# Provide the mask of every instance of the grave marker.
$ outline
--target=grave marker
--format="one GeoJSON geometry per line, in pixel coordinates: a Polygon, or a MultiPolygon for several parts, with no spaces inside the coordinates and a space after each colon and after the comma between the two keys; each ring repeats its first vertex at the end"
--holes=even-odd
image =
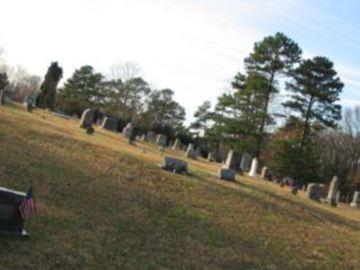
{"type": "Polygon", "coordinates": [[[177,159],[173,157],[165,157],[162,166],[163,169],[169,171],[176,173],[188,173],[187,164],[186,162],[179,159],[177,159]]]}
{"type": "Polygon", "coordinates": [[[351,207],[356,208],[360,208],[360,191],[356,191],[353,196],[353,199],[350,205],[351,207]]]}
{"type": "Polygon", "coordinates": [[[165,135],[159,134],[158,134],[156,139],[156,143],[157,145],[165,147],[167,144],[167,137],[165,135]]]}
{"type": "Polygon", "coordinates": [[[336,176],[334,176],[330,184],[330,185],[327,197],[327,203],[328,203],[332,206],[336,207],[337,206],[337,202],[338,194],[337,196],[338,188],[338,177],[336,176]]]}
{"type": "Polygon", "coordinates": [[[228,169],[237,170],[239,169],[239,161],[240,157],[238,153],[235,150],[231,149],[228,153],[227,158],[224,165],[223,166],[224,169],[228,169]]]}
{"type": "Polygon", "coordinates": [[[252,161],[251,168],[249,174],[250,177],[256,177],[257,173],[258,165],[258,159],[256,158],[255,157],[252,161]]]}
{"type": "Polygon", "coordinates": [[[117,118],[113,117],[104,117],[103,122],[102,120],[101,128],[104,129],[109,130],[115,132],[117,131],[118,124],[119,120],[117,118]]]}
{"type": "Polygon", "coordinates": [[[83,113],[81,118],[80,121],[80,127],[86,129],[92,126],[94,121],[94,111],[91,109],[86,109],[83,113]]]}
{"type": "Polygon", "coordinates": [[[236,173],[236,171],[231,169],[221,168],[218,173],[219,180],[220,179],[230,181],[235,181],[236,173]]]}
{"type": "Polygon", "coordinates": [[[28,235],[24,229],[24,220],[20,213],[19,206],[26,196],[26,194],[21,192],[4,188],[0,188],[0,232],[5,233],[20,235],[28,235]]]}
{"type": "Polygon", "coordinates": [[[246,153],[244,154],[243,155],[241,159],[240,165],[240,169],[244,172],[246,171],[250,171],[251,167],[252,157],[250,154],[246,153]]]}

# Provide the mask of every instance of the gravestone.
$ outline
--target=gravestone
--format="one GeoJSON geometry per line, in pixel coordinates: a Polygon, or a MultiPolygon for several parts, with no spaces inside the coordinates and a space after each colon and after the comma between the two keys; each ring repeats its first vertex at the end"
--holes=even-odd
{"type": "Polygon", "coordinates": [[[241,159],[240,165],[240,169],[244,172],[246,171],[250,171],[251,167],[252,157],[250,154],[246,153],[244,154],[243,155],[241,159]]]}
{"type": "Polygon", "coordinates": [[[156,144],[162,146],[164,146],[164,148],[167,144],[167,137],[165,135],[159,134],[158,133],[156,140],[156,144]]]}
{"type": "Polygon", "coordinates": [[[337,200],[338,182],[338,177],[336,176],[334,176],[330,184],[326,202],[332,206],[336,207],[337,205],[337,200]]]}
{"type": "Polygon", "coordinates": [[[295,185],[295,180],[292,178],[290,177],[286,177],[282,179],[282,182],[284,185],[293,186],[295,185]]]}
{"type": "Polygon", "coordinates": [[[124,133],[125,137],[130,138],[132,138],[133,134],[133,126],[131,122],[129,122],[125,127],[123,130],[123,135],[124,133]]]}
{"type": "Polygon", "coordinates": [[[235,150],[231,149],[228,153],[227,158],[224,165],[223,166],[224,169],[228,169],[237,170],[239,169],[239,163],[240,157],[238,153],[235,150]]]}
{"type": "Polygon", "coordinates": [[[306,190],[305,197],[312,200],[318,201],[326,197],[326,193],[327,189],[325,185],[321,184],[309,183],[306,190]]]}
{"type": "Polygon", "coordinates": [[[24,103],[25,110],[29,112],[30,112],[34,111],[32,110],[35,109],[35,105],[34,107],[33,104],[29,103],[24,103]]]}
{"type": "Polygon", "coordinates": [[[209,162],[214,162],[216,160],[213,153],[211,151],[208,155],[207,160],[209,162]]]}
{"type": "Polygon", "coordinates": [[[235,181],[236,173],[236,171],[231,169],[221,168],[218,173],[219,180],[220,179],[230,181],[235,181]]]}
{"type": "Polygon", "coordinates": [[[177,138],[176,138],[172,148],[173,150],[177,150],[181,149],[181,141],[177,138]]]}
{"type": "Polygon", "coordinates": [[[305,197],[312,200],[319,200],[320,198],[319,192],[318,185],[314,183],[309,183],[306,191],[305,197]]]}
{"type": "Polygon", "coordinates": [[[86,109],[83,113],[81,118],[80,121],[80,127],[86,129],[92,126],[94,121],[94,111],[91,109],[86,109]]]}
{"type": "Polygon", "coordinates": [[[147,142],[151,143],[155,143],[156,139],[156,136],[154,132],[151,131],[147,133],[146,138],[147,142]]]}
{"type": "Polygon", "coordinates": [[[163,169],[169,171],[176,173],[187,173],[188,171],[187,166],[188,166],[186,162],[179,159],[177,159],[173,157],[165,157],[162,166],[163,169]]]}
{"type": "Polygon", "coordinates": [[[337,191],[336,196],[336,203],[338,204],[340,200],[340,195],[341,197],[340,191],[337,191]]]}
{"type": "Polygon", "coordinates": [[[258,165],[258,159],[256,158],[255,157],[252,161],[251,168],[249,174],[250,177],[256,177],[257,173],[258,165]]]}
{"type": "Polygon", "coordinates": [[[0,188],[0,233],[6,233],[20,235],[28,235],[24,229],[24,220],[21,216],[19,206],[22,201],[26,196],[26,194],[21,192],[16,191],[4,188],[0,188]]]}
{"type": "Polygon", "coordinates": [[[188,158],[193,159],[197,159],[198,155],[198,152],[191,147],[188,147],[187,152],[186,150],[185,157],[188,158]]]}
{"type": "Polygon", "coordinates": [[[360,208],[360,191],[356,191],[353,196],[353,199],[350,205],[351,207],[356,208],[360,208]]]}
{"type": "Polygon", "coordinates": [[[30,94],[25,97],[24,102],[23,104],[25,108],[28,112],[32,112],[36,107],[36,95],[34,94],[30,94]]]}
{"type": "Polygon", "coordinates": [[[190,150],[194,150],[194,145],[193,144],[189,144],[186,148],[186,151],[190,150]]]}
{"type": "Polygon", "coordinates": [[[113,117],[105,117],[102,122],[101,127],[101,128],[112,131],[116,132],[117,130],[119,120],[117,118],[113,117]]]}
{"type": "Polygon", "coordinates": [[[267,177],[268,167],[264,166],[262,169],[261,174],[261,179],[266,180],[267,177]]]}
{"type": "Polygon", "coordinates": [[[148,141],[146,139],[146,134],[144,134],[142,135],[140,140],[143,142],[144,142],[148,141]]]}

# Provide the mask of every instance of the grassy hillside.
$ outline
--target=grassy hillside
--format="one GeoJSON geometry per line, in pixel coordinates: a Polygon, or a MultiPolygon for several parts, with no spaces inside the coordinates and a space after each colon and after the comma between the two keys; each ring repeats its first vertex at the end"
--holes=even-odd
{"type": "MultiPolygon", "coordinates": [[[[20,107],[14,105],[0,108],[0,186],[24,191],[33,185],[39,213],[26,227],[31,235],[28,239],[0,235],[0,269],[360,269],[360,211],[340,207],[335,209],[302,199],[304,195],[294,196],[287,190],[265,181],[242,178],[238,178],[236,183],[219,182],[214,175],[219,165],[199,161],[189,162],[193,176],[174,175],[160,170],[158,166],[163,157],[152,146],[139,143],[135,146],[129,146],[121,135],[97,129],[93,136],[86,135],[75,120],[60,119],[44,111],[38,110],[30,115],[20,107]]],[[[173,155],[182,155],[182,153],[167,150],[173,155]]]]}

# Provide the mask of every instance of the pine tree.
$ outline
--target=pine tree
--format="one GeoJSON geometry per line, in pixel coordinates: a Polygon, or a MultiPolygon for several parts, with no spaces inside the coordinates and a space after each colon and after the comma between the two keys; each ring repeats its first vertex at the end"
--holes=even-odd
{"type": "Polygon", "coordinates": [[[203,104],[200,105],[197,110],[194,114],[195,121],[192,123],[191,123],[190,127],[194,129],[201,130],[205,133],[208,125],[208,123],[211,117],[211,111],[210,113],[211,105],[210,101],[204,101],[203,104]]]}
{"type": "Polygon", "coordinates": [[[234,90],[231,94],[224,94],[218,98],[218,101],[215,112],[213,116],[214,125],[211,130],[211,134],[215,137],[218,136],[218,139],[226,143],[229,147],[234,148],[240,151],[248,151],[255,152],[254,145],[257,136],[259,127],[263,118],[263,113],[262,109],[264,100],[264,95],[267,84],[266,78],[257,73],[251,73],[246,75],[239,73],[233,79],[232,86],[234,90]]]}
{"type": "Polygon", "coordinates": [[[287,83],[286,89],[292,93],[291,99],[283,104],[284,106],[293,110],[303,122],[303,126],[300,137],[300,150],[302,149],[309,137],[310,125],[315,121],[327,127],[335,127],[337,121],[341,119],[341,105],[336,104],[344,86],[334,69],[333,63],[328,59],[324,57],[316,57],[312,59],[303,61],[301,65],[297,68],[293,74],[293,80],[287,83]]]}
{"type": "Polygon", "coordinates": [[[71,78],[69,78],[59,92],[59,99],[58,104],[60,108],[64,111],[69,114],[75,114],[80,115],[87,108],[99,109],[104,107],[105,98],[109,95],[106,92],[108,88],[102,82],[104,76],[100,73],[95,73],[93,67],[89,66],[83,66],[79,69],[75,70],[71,78]]]}
{"type": "Polygon", "coordinates": [[[274,36],[265,37],[262,41],[255,44],[254,49],[248,58],[245,59],[245,67],[248,73],[256,73],[264,79],[266,80],[266,85],[265,89],[260,89],[263,93],[263,101],[261,105],[262,117],[258,131],[258,136],[256,146],[256,156],[259,156],[265,128],[269,122],[269,104],[272,96],[278,92],[277,83],[277,77],[280,75],[290,75],[295,64],[300,62],[302,52],[299,46],[292,40],[282,33],[278,33],[274,36]]]}

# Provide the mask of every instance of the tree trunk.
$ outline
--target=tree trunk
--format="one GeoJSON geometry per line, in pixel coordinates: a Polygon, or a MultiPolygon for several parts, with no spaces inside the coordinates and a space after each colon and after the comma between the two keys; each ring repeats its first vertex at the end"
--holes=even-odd
{"type": "Polygon", "coordinates": [[[309,105],[306,114],[305,123],[301,138],[299,153],[299,157],[301,157],[303,150],[303,148],[307,139],[308,132],[309,126],[310,117],[311,111],[313,104],[314,97],[312,95],[309,102],[309,105]]]}
{"type": "MultiPolygon", "coordinates": [[[[263,139],[264,132],[266,121],[267,116],[264,116],[261,122],[260,128],[259,130],[259,134],[257,142],[257,146],[255,157],[259,158],[261,150],[261,146],[263,139]]],[[[265,103],[263,111],[265,115],[267,112],[271,94],[271,90],[274,80],[275,76],[275,72],[272,72],[267,90],[266,91],[265,103]]]]}

